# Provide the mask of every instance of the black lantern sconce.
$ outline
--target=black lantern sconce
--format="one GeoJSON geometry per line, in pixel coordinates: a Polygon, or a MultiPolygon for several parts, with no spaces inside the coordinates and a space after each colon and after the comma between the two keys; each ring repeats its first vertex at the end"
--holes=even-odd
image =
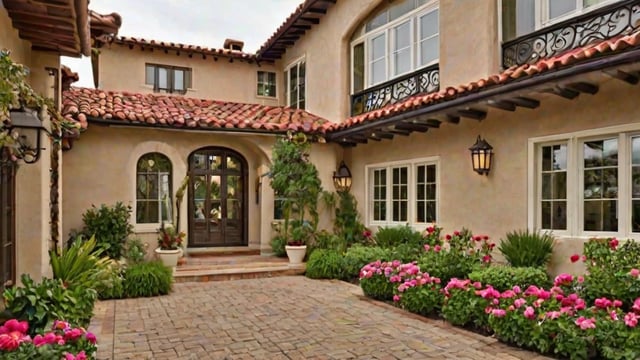
{"type": "Polygon", "coordinates": [[[493,151],[493,147],[485,140],[478,136],[475,144],[471,147],[470,147],[473,170],[482,175],[487,175],[490,171],[492,163],[493,151]]]}
{"type": "Polygon", "coordinates": [[[347,192],[350,190],[352,182],[352,177],[351,173],[349,169],[342,160],[337,171],[334,171],[333,178],[334,186],[338,192],[347,192]]]}
{"type": "Polygon", "coordinates": [[[0,161],[5,162],[18,160],[22,160],[28,164],[36,163],[39,159],[41,152],[41,131],[47,131],[35,112],[28,110],[23,110],[19,111],[10,111],[10,124],[5,124],[3,131],[14,140],[13,144],[9,146],[13,149],[6,149],[10,151],[4,153],[0,161]]]}

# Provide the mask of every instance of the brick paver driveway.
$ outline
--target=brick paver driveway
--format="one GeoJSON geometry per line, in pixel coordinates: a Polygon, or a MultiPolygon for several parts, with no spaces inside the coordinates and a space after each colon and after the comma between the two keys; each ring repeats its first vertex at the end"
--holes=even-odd
{"type": "Polygon", "coordinates": [[[319,281],[297,276],[220,282],[175,284],[171,296],[99,302],[91,329],[98,334],[99,346],[98,359],[365,359],[543,359],[543,357],[508,347],[492,339],[454,328],[441,321],[420,318],[388,305],[364,299],[357,286],[337,281],[319,281]]]}

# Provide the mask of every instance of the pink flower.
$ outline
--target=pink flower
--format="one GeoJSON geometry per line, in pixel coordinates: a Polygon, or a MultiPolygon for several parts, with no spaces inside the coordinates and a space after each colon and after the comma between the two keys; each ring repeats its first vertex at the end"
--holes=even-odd
{"type": "Polygon", "coordinates": [[[87,360],[87,357],[84,351],[82,351],[77,354],[77,355],[74,356],[74,355],[70,353],[66,353],[65,356],[65,360],[87,360]]]}
{"type": "Polygon", "coordinates": [[[640,298],[638,298],[634,301],[634,305],[632,306],[632,310],[637,313],[640,313],[640,298]]]}
{"type": "Polygon", "coordinates": [[[364,230],[362,235],[366,238],[370,238],[372,235],[371,231],[369,230],[364,230]]]}
{"type": "Polygon", "coordinates": [[[581,255],[575,254],[570,257],[571,262],[574,263],[578,261],[579,261],[580,257],[580,256],[581,255]]]}
{"type": "Polygon", "coordinates": [[[455,231],[452,233],[456,236],[460,236],[460,232],[456,230],[457,231],[455,231]]]}
{"type": "Polygon", "coordinates": [[[621,300],[614,300],[613,302],[613,306],[617,308],[621,307],[623,303],[621,300]]]}
{"type": "Polygon", "coordinates": [[[611,306],[612,306],[612,302],[609,299],[605,298],[599,298],[594,301],[594,305],[599,308],[602,309],[606,309],[611,306]]]}
{"type": "Polygon", "coordinates": [[[522,306],[526,304],[526,300],[522,298],[519,298],[514,301],[514,305],[516,308],[520,308],[522,306]]]}
{"type": "Polygon", "coordinates": [[[66,330],[70,328],[70,326],[68,322],[57,320],[55,320],[53,324],[53,329],[56,330],[66,330]]]}
{"type": "Polygon", "coordinates": [[[559,318],[562,314],[561,312],[557,311],[550,311],[545,314],[545,317],[551,319],[555,319],[559,318]]]}
{"type": "Polygon", "coordinates": [[[473,287],[477,289],[478,289],[482,288],[482,284],[481,283],[476,281],[476,282],[473,283],[473,287]]]}
{"type": "Polygon", "coordinates": [[[505,316],[506,316],[506,311],[502,309],[493,309],[490,314],[496,317],[501,318],[505,316]]]}
{"type": "Polygon", "coordinates": [[[430,227],[426,227],[428,228],[426,229],[429,234],[433,233],[435,230],[433,226],[428,226],[430,227]]]}
{"type": "Polygon", "coordinates": [[[506,290],[501,294],[501,298],[512,298],[516,296],[516,293],[512,290],[506,290]]]}
{"type": "Polygon", "coordinates": [[[618,321],[619,320],[616,311],[612,311],[611,310],[610,315],[611,320],[616,321],[618,321]]]}
{"type": "Polygon", "coordinates": [[[640,277],[640,270],[635,268],[634,268],[630,270],[629,275],[630,275],[635,278],[636,278],[640,277]]]}
{"type": "Polygon", "coordinates": [[[577,282],[581,284],[584,283],[584,277],[582,276],[578,276],[577,278],[577,282]]]}
{"type": "Polygon", "coordinates": [[[75,340],[81,337],[84,333],[81,329],[77,328],[75,328],[65,332],[65,340],[75,340]]]}
{"type": "Polygon", "coordinates": [[[478,242],[482,240],[482,237],[477,235],[473,237],[473,240],[478,242]]]}
{"type": "Polygon", "coordinates": [[[595,329],[596,325],[595,324],[595,318],[590,318],[588,319],[582,316],[575,321],[575,324],[579,326],[582,330],[593,329],[595,329]]]}
{"type": "Polygon", "coordinates": [[[522,292],[521,288],[517,285],[513,287],[513,289],[514,293],[519,294],[522,292]]]}
{"type": "Polygon", "coordinates": [[[445,237],[446,240],[451,240],[452,236],[449,234],[448,233],[445,237]]]}
{"type": "Polygon", "coordinates": [[[609,241],[609,245],[612,250],[616,250],[617,246],[619,245],[619,241],[615,238],[613,238],[609,241]]]}
{"type": "Polygon", "coordinates": [[[624,320],[625,324],[629,327],[634,328],[637,326],[638,322],[638,318],[636,314],[631,312],[625,315],[624,320]]]}
{"type": "Polygon", "coordinates": [[[395,302],[399,302],[401,298],[400,297],[399,295],[394,295],[393,297],[393,301],[395,302]]]}
{"type": "Polygon", "coordinates": [[[533,307],[529,306],[527,306],[523,314],[528,319],[534,319],[535,317],[535,311],[533,307]]]}
{"type": "Polygon", "coordinates": [[[436,253],[441,251],[441,247],[440,245],[436,245],[434,248],[434,250],[436,253]]]}
{"type": "Polygon", "coordinates": [[[424,250],[428,252],[430,250],[430,246],[429,244],[425,244],[424,246],[424,250]]]}
{"type": "Polygon", "coordinates": [[[570,274],[565,273],[558,275],[554,280],[554,286],[558,286],[569,285],[571,284],[573,280],[573,276],[570,274]]]}
{"type": "Polygon", "coordinates": [[[486,263],[490,263],[492,258],[491,257],[490,255],[485,255],[484,257],[483,255],[482,262],[486,263]]]}

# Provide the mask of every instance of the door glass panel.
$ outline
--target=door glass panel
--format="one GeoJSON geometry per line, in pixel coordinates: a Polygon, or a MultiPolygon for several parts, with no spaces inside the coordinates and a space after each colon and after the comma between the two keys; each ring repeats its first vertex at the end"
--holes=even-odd
{"type": "Polygon", "coordinates": [[[206,156],[203,154],[196,154],[194,155],[193,156],[192,165],[194,169],[206,169],[206,156]]]}
{"type": "Polygon", "coordinates": [[[227,157],[227,169],[237,170],[240,169],[240,164],[241,164],[239,160],[232,156],[228,156],[230,157],[227,157]]]}
{"type": "Polygon", "coordinates": [[[227,219],[239,219],[241,216],[241,198],[240,196],[242,192],[241,185],[241,180],[240,176],[227,176],[227,219]]]}
{"type": "Polygon", "coordinates": [[[206,184],[206,176],[193,176],[193,188],[194,196],[193,194],[194,208],[194,218],[204,220],[206,217],[206,213],[207,211],[205,202],[207,189],[206,184]]]}
{"type": "Polygon", "coordinates": [[[208,156],[209,168],[211,170],[216,170],[220,168],[221,162],[221,156],[214,155],[210,155],[208,156]]]}
{"type": "Polygon", "coordinates": [[[221,195],[221,176],[211,176],[210,181],[210,193],[211,206],[209,215],[209,219],[213,222],[218,222],[222,218],[221,195]]]}

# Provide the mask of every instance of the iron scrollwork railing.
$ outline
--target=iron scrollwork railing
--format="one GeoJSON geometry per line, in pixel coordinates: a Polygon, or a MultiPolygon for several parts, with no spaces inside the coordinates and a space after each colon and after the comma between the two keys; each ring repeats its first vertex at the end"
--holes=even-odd
{"type": "Polygon", "coordinates": [[[640,28],[640,1],[636,0],[631,1],[626,0],[568,20],[507,42],[503,43],[503,67],[508,68],[514,65],[533,64],[540,60],[554,56],[568,50],[584,46],[594,41],[608,39],[640,28]]]}
{"type": "Polygon", "coordinates": [[[437,64],[401,77],[396,78],[376,86],[366,89],[351,96],[351,116],[357,115],[378,109],[390,104],[392,104],[416,94],[423,93],[431,93],[439,90],[439,68],[437,64]]]}

